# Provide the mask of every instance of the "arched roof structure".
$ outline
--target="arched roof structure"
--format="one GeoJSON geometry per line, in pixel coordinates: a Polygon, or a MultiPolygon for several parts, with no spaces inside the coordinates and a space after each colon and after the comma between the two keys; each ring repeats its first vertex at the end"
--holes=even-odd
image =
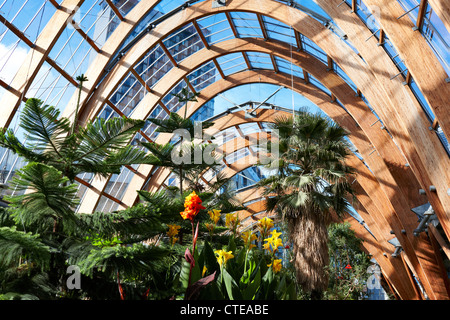
{"type": "MultiPolygon", "coordinates": [[[[450,150],[447,140],[450,135],[449,41],[450,4],[442,0],[421,0],[412,8],[409,1],[367,0],[317,0],[301,5],[295,1],[251,0],[204,1],[110,0],[105,1],[47,0],[34,9],[32,18],[19,19],[40,1],[27,1],[19,8],[7,1],[2,4],[0,20],[4,27],[0,42],[8,50],[3,59],[6,65],[23,48],[27,48],[12,78],[1,79],[0,126],[15,128],[22,105],[27,98],[37,96],[61,108],[65,117],[73,117],[78,96],[76,77],[83,72],[90,81],[83,83],[79,125],[97,117],[124,116],[139,119],[152,117],[166,118],[170,112],[184,113],[185,109],[170,98],[184,86],[200,93],[198,102],[188,105],[187,115],[200,120],[214,119],[210,133],[223,133],[234,127],[239,134],[221,147],[239,154],[249,162],[224,163],[225,172],[231,177],[252,167],[253,150],[241,127],[255,122],[261,132],[279,114],[288,114],[297,106],[267,104],[263,99],[217,111],[213,100],[234,88],[252,84],[279,86],[303,96],[348,131],[355,153],[348,161],[357,170],[351,178],[360,204],[355,209],[363,220],[347,217],[356,233],[364,240],[363,245],[382,268],[383,274],[397,296],[403,299],[450,299],[450,288],[445,264],[450,255],[450,150]],[[419,223],[413,210],[428,204],[434,209],[439,225],[429,225],[426,233],[413,234],[419,223]],[[391,256],[396,249],[390,242],[395,237],[403,250],[401,256],[391,256]],[[251,118],[247,113],[256,108],[251,118]]],[[[122,173],[105,180],[85,175],[79,175],[80,212],[107,211],[129,207],[137,202],[136,189],[158,190],[167,183],[169,172],[161,168],[142,165],[123,168],[122,173]]],[[[250,186],[239,192],[240,199],[251,204],[241,214],[244,219],[263,213],[261,195],[250,186]]],[[[20,165],[20,160],[1,149],[0,165],[4,174],[8,180],[20,165]]],[[[150,123],[135,139],[168,143],[170,136],[155,133],[150,123]]]]}

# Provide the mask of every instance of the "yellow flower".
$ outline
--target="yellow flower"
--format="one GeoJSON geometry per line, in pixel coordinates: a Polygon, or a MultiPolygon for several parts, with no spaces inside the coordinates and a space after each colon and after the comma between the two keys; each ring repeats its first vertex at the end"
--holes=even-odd
{"type": "Polygon", "coordinates": [[[180,230],[181,226],[175,225],[168,225],[169,229],[167,233],[168,236],[171,237],[172,237],[178,234],[179,232],[179,228],[180,230]]]}
{"type": "Polygon", "coordinates": [[[248,250],[250,250],[254,247],[256,247],[257,246],[251,243],[251,242],[257,239],[256,235],[251,232],[253,231],[249,230],[245,232],[241,234],[241,236],[244,242],[244,244],[247,248],[248,245],[248,250]]]}
{"type": "Polygon", "coordinates": [[[203,278],[207,270],[207,267],[205,266],[203,266],[202,275],[203,278]]]}
{"type": "Polygon", "coordinates": [[[213,231],[215,226],[214,225],[209,223],[205,223],[205,227],[207,228],[209,232],[212,232],[213,231]]]}
{"type": "Polygon", "coordinates": [[[274,227],[274,224],[272,219],[265,217],[258,221],[258,228],[260,232],[262,239],[266,238],[268,235],[269,230],[274,227]]]}
{"type": "Polygon", "coordinates": [[[274,226],[273,220],[269,218],[265,217],[264,218],[259,220],[258,223],[260,227],[266,230],[268,230],[274,226]]]}
{"type": "Polygon", "coordinates": [[[169,229],[167,233],[167,234],[170,238],[171,242],[172,245],[178,241],[179,239],[179,238],[175,236],[179,233],[179,229],[182,227],[178,225],[168,225],[169,229]]]}
{"type": "Polygon", "coordinates": [[[278,239],[279,237],[282,233],[280,232],[278,232],[274,229],[271,233],[272,236],[271,237],[275,239],[278,239]]]}
{"type": "Polygon", "coordinates": [[[279,236],[283,233],[279,232],[278,232],[274,229],[271,234],[271,237],[264,239],[265,243],[263,248],[269,251],[276,252],[278,249],[278,247],[283,246],[282,239],[279,238],[279,236]]]}
{"type": "Polygon", "coordinates": [[[211,219],[214,223],[215,224],[217,224],[220,218],[220,216],[221,210],[213,209],[212,211],[208,211],[208,213],[211,219]]]}
{"type": "Polygon", "coordinates": [[[240,224],[240,222],[237,216],[237,212],[236,214],[231,213],[227,213],[229,214],[226,214],[226,219],[225,223],[226,227],[232,230],[233,230],[239,226],[240,224]]]}
{"type": "Polygon", "coordinates": [[[276,259],[272,262],[274,263],[269,264],[268,267],[272,266],[272,269],[274,273],[276,273],[280,271],[282,267],[281,261],[283,260],[279,259],[276,259]]]}
{"type": "Polygon", "coordinates": [[[217,254],[217,260],[220,266],[225,265],[228,260],[234,258],[234,256],[232,253],[232,251],[229,251],[227,252],[223,250],[214,250],[215,254],[217,254]]]}

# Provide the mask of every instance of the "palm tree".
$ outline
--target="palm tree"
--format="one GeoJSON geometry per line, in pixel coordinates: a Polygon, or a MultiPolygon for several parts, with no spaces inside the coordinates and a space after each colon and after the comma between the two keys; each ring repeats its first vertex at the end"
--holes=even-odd
{"type": "MultiPolygon", "coordinates": [[[[60,117],[60,112],[56,107],[45,105],[38,99],[32,98],[27,100],[20,119],[20,126],[27,135],[27,142],[21,142],[11,129],[0,128],[0,146],[9,149],[29,163],[15,174],[10,186],[20,194],[4,198],[11,203],[9,208],[0,213],[0,251],[4,253],[0,259],[0,278],[6,273],[10,275],[11,281],[0,281],[0,295],[5,292],[10,293],[12,297],[21,292],[30,292],[28,288],[37,288],[29,297],[55,297],[64,286],[62,280],[65,275],[68,261],[80,266],[85,275],[100,266],[112,266],[103,283],[111,284],[111,276],[127,270],[126,274],[134,276],[136,270],[148,275],[169,251],[163,248],[145,247],[140,242],[162,232],[160,209],[136,207],[116,214],[105,215],[98,213],[86,216],[73,211],[79,202],[76,196],[77,189],[74,183],[78,174],[89,173],[105,177],[118,172],[126,165],[148,163],[153,160],[147,153],[129,144],[132,138],[144,126],[145,121],[124,118],[98,119],[89,122],[83,127],[78,126],[79,98],[74,121],[60,117]],[[125,247],[112,240],[120,234],[120,242],[129,245],[125,247]],[[31,278],[18,272],[22,268],[31,278]],[[133,255],[137,260],[128,259],[133,255]],[[23,263],[17,268],[17,262],[23,263]]],[[[77,78],[80,90],[87,78],[82,75],[77,78]]]]}
{"type": "MultiPolygon", "coordinates": [[[[123,117],[118,117],[107,120],[100,118],[88,122],[85,127],[77,127],[79,105],[77,105],[73,123],[67,118],[60,117],[60,111],[55,107],[43,104],[41,100],[34,98],[29,98],[26,103],[20,119],[20,126],[27,135],[28,142],[23,144],[11,129],[0,128],[0,146],[9,149],[28,162],[36,162],[52,166],[60,171],[73,183],[77,175],[81,173],[92,173],[106,177],[113,173],[120,173],[121,166],[146,163],[149,159],[147,153],[129,144],[132,137],[145,125],[145,121],[131,119],[123,117]]],[[[83,75],[77,78],[81,85],[86,79],[83,75]]]]}
{"type": "Polygon", "coordinates": [[[322,117],[305,111],[301,111],[293,117],[284,117],[276,119],[272,127],[278,130],[279,138],[279,158],[273,158],[265,167],[278,170],[276,174],[260,181],[258,185],[264,188],[264,193],[269,196],[266,204],[269,211],[275,211],[288,221],[288,231],[293,251],[294,263],[298,282],[305,291],[311,293],[311,298],[316,299],[321,297],[323,291],[327,289],[328,279],[325,269],[329,264],[327,227],[330,221],[330,215],[333,210],[338,216],[349,209],[349,204],[346,198],[347,194],[352,193],[350,185],[345,177],[352,171],[344,162],[349,151],[345,140],[346,134],[344,129],[322,117]]]}

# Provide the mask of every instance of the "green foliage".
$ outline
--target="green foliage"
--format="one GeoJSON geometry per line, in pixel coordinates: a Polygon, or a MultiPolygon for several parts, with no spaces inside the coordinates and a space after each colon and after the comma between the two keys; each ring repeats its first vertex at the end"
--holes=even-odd
{"type": "Polygon", "coordinates": [[[279,136],[279,158],[268,158],[269,162],[265,167],[278,169],[277,174],[262,180],[257,184],[265,189],[265,194],[277,194],[267,204],[268,210],[275,210],[281,214],[295,217],[301,212],[311,211],[316,206],[325,216],[331,209],[339,215],[349,210],[350,203],[346,200],[346,195],[354,193],[345,177],[353,170],[343,163],[349,153],[347,144],[344,139],[347,135],[344,129],[322,117],[305,111],[299,111],[294,118],[290,117],[278,117],[272,127],[278,130],[279,136]]]}
{"type": "Polygon", "coordinates": [[[350,300],[363,299],[363,291],[368,277],[367,270],[370,265],[370,259],[361,249],[361,240],[355,236],[354,232],[350,227],[350,223],[336,223],[329,226],[329,244],[330,264],[327,270],[330,276],[330,280],[328,289],[325,294],[326,299],[341,300],[350,300]],[[351,265],[351,269],[345,269],[346,265],[351,265]]]}
{"type": "MultiPolygon", "coordinates": [[[[200,280],[200,272],[205,265],[207,269],[205,277],[216,272],[215,281],[204,288],[198,298],[200,299],[229,300],[283,300],[296,299],[297,295],[294,281],[288,272],[284,270],[274,273],[273,268],[268,266],[271,260],[271,257],[256,249],[249,250],[241,245],[236,245],[234,240],[231,235],[229,243],[224,249],[226,251],[231,251],[234,256],[232,259],[228,260],[225,266],[220,267],[217,261],[213,250],[210,244],[206,240],[200,255],[196,256],[196,270],[192,282],[200,280]]],[[[185,269],[189,266],[185,264],[185,269]]]]}
{"type": "Polygon", "coordinates": [[[27,100],[20,119],[20,126],[27,134],[27,143],[23,144],[14,134],[12,130],[0,129],[0,146],[9,149],[29,162],[37,162],[55,167],[73,182],[76,176],[81,173],[92,173],[101,175],[105,177],[112,173],[120,173],[120,166],[145,163],[149,160],[145,152],[139,150],[132,146],[127,145],[134,134],[144,126],[144,121],[125,118],[113,118],[108,120],[100,119],[88,122],[85,127],[73,131],[69,119],[60,117],[60,112],[53,106],[44,105],[40,99],[31,98],[27,100]]]}
{"type": "Polygon", "coordinates": [[[42,270],[49,266],[51,249],[41,241],[40,236],[37,234],[27,233],[17,230],[15,226],[12,227],[0,227],[0,252],[2,252],[0,259],[0,265],[4,267],[13,265],[21,260],[25,260],[34,261],[42,270]]]}

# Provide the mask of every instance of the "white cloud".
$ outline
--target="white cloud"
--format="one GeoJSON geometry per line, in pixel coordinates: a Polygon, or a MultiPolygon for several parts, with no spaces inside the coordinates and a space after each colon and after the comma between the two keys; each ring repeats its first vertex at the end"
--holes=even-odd
{"type": "Polygon", "coordinates": [[[4,44],[0,43],[0,78],[4,81],[9,84],[12,80],[16,74],[23,62],[24,62],[28,52],[28,49],[20,46],[20,45],[14,48],[14,45],[5,46],[4,44]]]}

